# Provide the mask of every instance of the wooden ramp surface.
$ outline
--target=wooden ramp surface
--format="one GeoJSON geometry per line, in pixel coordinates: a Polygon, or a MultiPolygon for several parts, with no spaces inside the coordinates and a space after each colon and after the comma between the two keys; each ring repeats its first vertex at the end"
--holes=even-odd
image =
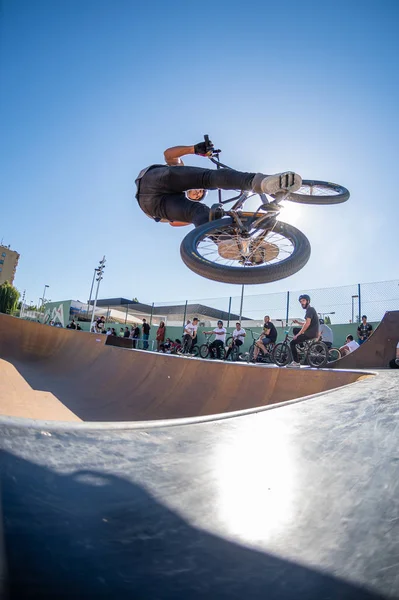
{"type": "Polygon", "coordinates": [[[137,350],[127,350],[105,345],[105,336],[71,330],[60,329],[0,314],[0,415],[64,421],[140,421],[202,416],[261,407],[332,389],[354,382],[363,377],[361,373],[319,370],[291,370],[211,361],[159,354],[137,350]]]}

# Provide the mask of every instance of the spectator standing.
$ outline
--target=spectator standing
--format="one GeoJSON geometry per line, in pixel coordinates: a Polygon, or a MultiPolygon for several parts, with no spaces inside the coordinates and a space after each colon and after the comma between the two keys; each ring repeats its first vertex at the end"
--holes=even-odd
{"type": "Polygon", "coordinates": [[[241,327],[241,323],[237,322],[236,324],[236,328],[237,329],[233,330],[232,336],[233,338],[231,343],[230,344],[225,357],[226,361],[228,359],[233,349],[233,347],[237,347],[239,349],[243,345],[245,336],[246,336],[246,332],[244,328],[241,327]]]}
{"type": "Polygon", "coordinates": [[[140,338],[140,329],[138,325],[136,324],[135,323],[132,327],[132,331],[131,336],[133,340],[133,348],[136,349],[137,347],[137,343],[140,338]]]}
{"type": "Polygon", "coordinates": [[[348,335],[346,339],[346,344],[339,349],[341,353],[342,357],[352,352],[358,348],[359,348],[359,344],[355,341],[354,340],[352,335],[348,335]]]}
{"type": "Polygon", "coordinates": [[[151,327],[150,326],[147,322],[145,318],[142,321],[142,331],[143,345],[143,349],[146,350],[148,349],[149,345],[148,343],[150,331],[151,327]]]}
{"type": "Polygon", "coordinates": [[[166,330],[164,321],[161,321],[157,330],[156,336],[157,348],[157,352],[159,352],[163,343],[165,339],[165,334],[166,330]]]}
{"type": "Polygon", "coordinates": [[[319,334],[320,334],[319,338],[329,349],[332,348],[333,344],[333,332],[329,326],[325,324],[324,320],[323,319],[319,319],[319,334]]]}
{"type": "Polygon", "coordinates": [[[221,359],[221,351],[225,344],[226,336],[226,330],[223,326],[223,323],[220,319],[217,324],[217,329],[216,327],[213,331],[203,332],[208,335],[215,334],[215,340],[210,344],[209,348],[209,352],[210,358],[215,358],[215,354],[217,359],[221,359]]]}
{"type": "Polygon", "coordinates": [[[290,346],[293,359],[292,362],[287,365],[287,367],[300,367],[296,345],[303,343],[308,340],[314,339],[319,337],[319,318],[315,309],[316,308],[310,306],[310,295],[304,294],[299,296],[299,301],[303,309],[306,310],[305,317],[305,322],[299,331],[290,342],[290,346]]]}
{"type": "Polygon", "coordinates": [[[368,316],[364,315],[362,317],[362,321],[359,325],[357,329],[358,337],[358,344],[360,345],[366,341],[371,334],[373,329],[372,325],[367,322],[367,317],[368,316]]]}

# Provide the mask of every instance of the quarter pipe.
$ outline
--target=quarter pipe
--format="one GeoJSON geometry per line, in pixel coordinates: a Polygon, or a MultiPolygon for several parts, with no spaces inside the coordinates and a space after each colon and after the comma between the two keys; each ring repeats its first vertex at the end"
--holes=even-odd
{"type": "Polygon", "coordinates": [[[333,389],[364,377],[362,373],[295,370],[260,367],[157,354],[138,350],[127,350],[105,345],[105,336],[60,329],[0,314],[0,414],[19,417],[63,421],[140,421],[196,417],[258,408],[333,389]]]}

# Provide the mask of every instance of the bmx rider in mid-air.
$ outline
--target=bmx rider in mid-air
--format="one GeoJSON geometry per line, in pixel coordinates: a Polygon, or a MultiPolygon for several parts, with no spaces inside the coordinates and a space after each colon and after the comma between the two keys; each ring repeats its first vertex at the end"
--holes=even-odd
{"type": "Polygon", "coordinates": [[[207,191],[217,189],[251,191],[259,194],[263,193],[273,195],[279,192],[295,192],[301,187],[302,181],[301,177],[292,171],[273,175],[243,172],[225,168],[217,169],[208,169],[189,166],[184,166],[181,157],[194,154],[205,157],[211,156],[214,149],[212,142],[208,140],[191,146],[179,146],[168,148],[164,153],[166,165],[162,164],[154,164],[142,170],[136,179],[137,191],[136,197],[140,207],[146,215],[157,221],[164,220],[174,223],[192,223],[197,227],[209,221],[209,208],[200,202],[206,197],[207,191]]]}

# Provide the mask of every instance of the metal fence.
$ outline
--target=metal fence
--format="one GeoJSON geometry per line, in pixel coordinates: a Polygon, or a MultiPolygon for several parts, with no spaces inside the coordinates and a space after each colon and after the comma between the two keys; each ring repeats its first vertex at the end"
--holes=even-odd
{"type": "Polygon", "coordinates": [[[338,287],[289,291],[277,293],[254,295],[246,295],[244,287],[243,296],[201,299],[157,303],[153,304],[158,314],[160,310],[164,309],[164,317],[169,325],[180,324],[197,313],[201,314],[200,318],[211,324],[221,317],[225,324],[233,324],[239,318],[242,322],[251,321],[254,327],[257,321],[261,325],[264,315],[269,315],[276,323],[284,326],[294,318],[303,318],[303,311],[297,299],[301,293],[308,293],[311,298],[311,303],[322,318],[328,317],[332,324],[358,323],[364,313],[369,322],[379,322],[387,310],[399,310],[399,279],[390,281],[369,283],[359,283],[338,287]],[[180,307],[174,313],[170,313],[171,308],[180,307]]]}

